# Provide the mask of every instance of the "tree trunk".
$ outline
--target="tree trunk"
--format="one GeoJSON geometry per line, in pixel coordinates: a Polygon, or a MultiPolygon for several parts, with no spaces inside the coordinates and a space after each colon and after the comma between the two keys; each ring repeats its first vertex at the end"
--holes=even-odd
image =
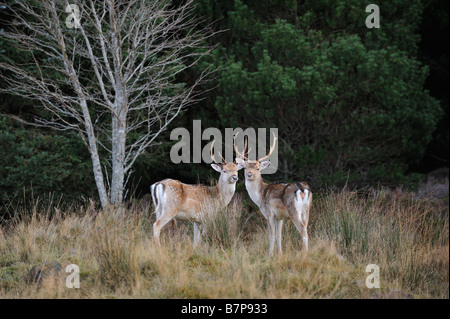
{"type": "Polygon", "coordinates": [[[113,115],[112,120],[112,172],[111,187],[110,200],[111,204],[118,205],[122,204],[123,200],[125,171],[125,157],[126,135],[126,102],[122,95],[116,99],[116,104],[117,116],[113,115]]]}
{"type": "Polygon", "coordinates": [[[94,176],[99,195],[99,197],[101,204],[102,208],[106,208],[108,205],[108,200],[102,171],[99,157],[96,145],[92,146],[94,147],[94,151],[93,152],[92,147],[90,144],[91,152],[91,159],[93,164],[93,168],[94,176]]]}
{"type": "Polygon", "coordinates": [[[81,106],[83,110],[85,117],[85,122],[86,132],[88,139],[89,145],[89,149],[93,166],[94,177],[98,191],[101,204],[103,209],[108,206],[108,199],[102,171],[97,147],[97,143],[93,127],[87,110],[87,106],[85,101],[81,101],[81,106]]]}

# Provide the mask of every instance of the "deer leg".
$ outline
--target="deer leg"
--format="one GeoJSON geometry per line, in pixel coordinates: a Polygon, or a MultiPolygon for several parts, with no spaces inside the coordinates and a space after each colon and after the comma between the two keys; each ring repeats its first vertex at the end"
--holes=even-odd
{"type": "Polygon", "coordinates": [[[305,250],[308,251],[308,240],[307,225],[300,216],[301,212],[296,211],[295,214],[292,215],[291,218],[295,226],[298,230],[302,239],[305,250]]]}
{"type": "Polygon", "coordinates": [[[274,245],[276,234],[276,222],[274,216],[268,216],[268,220],[269,236],[269,257],[272,257],[273,255],[274,245]]]}
{"type": "Polygon", "coordinates": [[[300,233],[302,237],[303,245],[306,251],[308,251],[309,239],[307,231],[307,227],[305,225],[300,232],[300,233]]]}
{"type": "Polygon", "coordinates": [[[276,221],[276,238],[278,249],[278,253],[281,254],[282,254],[282,232],[283,220],[281,219],[277,220],[276,221]]]}
{"type": "Polygon", "coordinates": [[[173,214],[172,215],[170,210],[164,210],[160,216],[153,225],[153,234],[154,238],[159,245],[160,241],[159,238],[160,236],[160,232],[163,227],[169,222],[173,219],[174,215],[173,214]]]}
{"type": "Polygon", "coordinates": [[[199,223],[195,222],[194,223],[194,248],[197,247],[199,242],[200,242],[201,238],[201,231],[199,223]]]}

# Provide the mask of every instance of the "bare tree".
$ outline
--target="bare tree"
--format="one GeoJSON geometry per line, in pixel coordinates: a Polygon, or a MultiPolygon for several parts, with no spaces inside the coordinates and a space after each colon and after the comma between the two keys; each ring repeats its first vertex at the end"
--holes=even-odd
{"type": "Polygon", "coordinates": [[[16,62],[0,63],[0,77],[5,83],[0,90],[38,101],[45,114],[35,118],[34,125],[49,127],[59,130],[76,130],[82,138],[89,150],[91,156],[95,180],[102,208],[110,204],[122,204],[126,181],[137,158],[149,147],[155,144],[155,140],[181,111],[200,97],[199,85],[205,81],[210,70],[206,69],[195,79],[183,84],[175,80],[186,70],[195,64],[212,49],[205,44],[205,38],[214,34],[205,28],[199,28],[200,23],[193,15],[193,0],[176,5],[167,0],[108,0],[104,1],[88,0],[43,0],[39,1],[21,1],[8,8],[13,16],[12,25],[2,36],[31,56],[32,65],[20,65],[16,62]],[[101,167],[100,148],[107,150],[109,167],[101,167]]]}

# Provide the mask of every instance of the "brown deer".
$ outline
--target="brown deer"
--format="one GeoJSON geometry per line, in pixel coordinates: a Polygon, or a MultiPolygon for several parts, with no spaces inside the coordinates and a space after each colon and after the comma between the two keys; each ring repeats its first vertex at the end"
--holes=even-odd
{"type": "Polygon", "coordinates": [[[245,182],[246,188],[250,197],[259,208],[268,222],[270,244],[269,251],[269,255],[273,256],[274,243],[276,238],[278,249],[278,253],[282,253],[281,241],[283,220],[290,218],[300,233],[303,243],[305,249],[308,250],[308,234],[307,229],[309,217],[309,212],[312,201],[312,194],[310,188],[306,182],[280,183],[266,184],[261,177],[261,171],[270,165],[270,161],[266,161],[274,151],[277,139],[274,133],[273,144],[270,149],[269,153],[265,156],[255,161],[250,160],[245,156],[244,152],[240,153],[235,144],[235,149],[238,156],[235,161],[240,165],[245,167],[245,182]]]}
{"type": "Polygon", "coordinates": [[[221,163],[216,162],[213,152],[213,142],[211,146],[211,157],[214,163],[211,164],[212,168],[221,174],[217,186],[191,185],[185,184],[177,180],[171,179],[166,179],[156,183],[151,186],[151,193],[155,207],[156,221],[153,225],[153,234],[158,244],[161,229],[169,222],[173,219],[179,220],[190,221],[194,223],[194,246],[197,246],[201,238],[201,234],[200,227],[202,223],[202,205],[215,200],[219,200],[219,206],[224,207],[228,205],[232,198],[235,192],[235,186],[238,179],[238,171],[245,166],[235,163],[227,163],[223,157],[221,163]]]}

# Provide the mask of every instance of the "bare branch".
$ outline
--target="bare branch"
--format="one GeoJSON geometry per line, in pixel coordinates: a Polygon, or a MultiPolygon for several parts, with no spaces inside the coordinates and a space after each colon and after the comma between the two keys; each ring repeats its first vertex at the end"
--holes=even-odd
{"type": "MultiPolygon", "coordinates": [[[[181,83],[178,78],[213,50],[204,41],[215,34],[202,27],[194,14],[194,0],[188,0],[178,6],[167,0],[148,1],[144,0],[73,0],[44,0],[40,1],[20,1],[11,7],[11,13],[15,17],[11,26],[1,36],[31,57],[27,65],[9,61],[0,64],[1,92],[7,92],[37,101],[39,106],[46,111],[45,115],[38,117],[32,125],[50,127],[59,130],[74,130],[78,132],[89,149],[94,166],[94,175],[103,207],[107,205],[107,188],[110,188],[110,203],[120,203],[123,199],[123,189],[132,167],[138,157],[149,147],[156,144],[158,137],[184,109],[201,99],[201,88],[214,70],[206,69],[197,78],[186,83],[181,83]],[[64,24],[70,13],[65,11],[69,4],[77,5],[81,15],[80,28],[71,29],[64,24]],[[109,168],[100,165],[99,147],[105,150],[108,155],[109,168]],[[132,140],[129,136],[130,132],[136,133],[132,140]]],[[[13,114],[10,118],[18,119],[13,114]]]]}

